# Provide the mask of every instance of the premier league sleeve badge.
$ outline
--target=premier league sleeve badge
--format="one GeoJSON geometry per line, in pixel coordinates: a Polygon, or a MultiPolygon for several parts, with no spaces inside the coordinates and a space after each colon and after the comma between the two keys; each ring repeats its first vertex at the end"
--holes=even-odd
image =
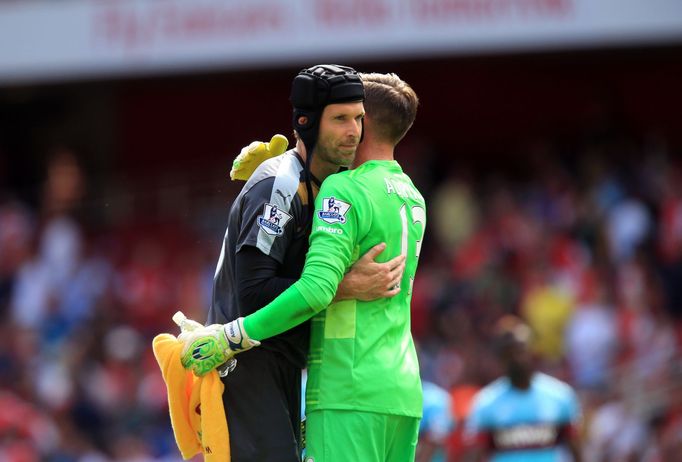
{"type": "Polygon", "coordinates": [[[267,234],[275,236],[281,236],[284,231],[284,227],[288,221],[292,219],[292,215],[279,209],[277,205],[266,203],[264,206],[263,215],[258,217],[257,220],[259,227],[267,234]]]}
{"type": "Polygon", "coordinates": [[[346,215],[352,204],[340,200],[332,196],[323,199],[323,210],[318,211],[318,217],[323,221],[330,224],[338,223],[343,224],[346,222],[346,215]]]}

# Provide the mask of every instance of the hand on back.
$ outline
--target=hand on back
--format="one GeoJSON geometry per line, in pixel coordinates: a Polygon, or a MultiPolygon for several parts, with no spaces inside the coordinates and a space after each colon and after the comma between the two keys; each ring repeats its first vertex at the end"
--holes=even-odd
{"type": "Polygon", "coordinates": [[[405,256],[400,255],[382,264],[374,260],[387,248],[383,242],[373,247],[354,264],[339,285],[336,296],[335,301],[354,299],[364,301],[369,301],[381,298],[393,297],[400,292],[400,283],[405,267],[405,256]]]}

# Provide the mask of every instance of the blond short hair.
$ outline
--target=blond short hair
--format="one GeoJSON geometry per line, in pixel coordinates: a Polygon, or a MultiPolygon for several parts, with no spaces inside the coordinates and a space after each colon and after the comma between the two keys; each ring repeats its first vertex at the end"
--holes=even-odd
{"type": "Polygon", "coordinates": [[[364,103],[365,109],[372,121],[375,135],[381,139],[390,142],[395,145],[403,138],[412,125],[416,117],[417,107],[419,103],[418,97],[412,88],[395,74],[365,73],[360,73],[365,91],[365,99],[364,103]]]}

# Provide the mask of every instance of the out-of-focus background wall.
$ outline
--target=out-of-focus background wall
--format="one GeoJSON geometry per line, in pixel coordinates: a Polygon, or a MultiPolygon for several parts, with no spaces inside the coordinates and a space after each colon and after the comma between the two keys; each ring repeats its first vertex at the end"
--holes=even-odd
{"type": "MultiPolygon", "coordinates": [[[[542,369],[576,386],[584,409],[586,461],[678,461],[682,450],[682,215],[682,3],[675,0],[289,0],[220,1],[140,0],[1,0],[0,9],[0,460],[65,462],[179,460],[167,415],[165,389],[149,346],[155,333],[176,331],[169,318],[178,309],[203,322],[230,203],[241,185],[229,182],[228,171],[241,146],[276,133],[290,134],[289,85],[299,68],[322,62],[339,62],[364,71],[395,72],[412,85],[422,100],[416,124],[396,152],[399,161],[427,198],[429,223],[413,295],[413,332],[419,346],[423,377],[451,391],[458,420],[463,422],[472,393],[501,373],[489,349],[490,326],[502,313],[518,313],[535,328],[542,369]]],[[[460,425],[447,442],[448,459],[457,462],[461,454],[460,425]]]]}

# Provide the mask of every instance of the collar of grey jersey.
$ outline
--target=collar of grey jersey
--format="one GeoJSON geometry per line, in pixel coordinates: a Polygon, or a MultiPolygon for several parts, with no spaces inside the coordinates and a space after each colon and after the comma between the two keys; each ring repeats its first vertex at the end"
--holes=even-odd
{"type": "MultiPolygon", "coordinates": [[[[302,174],[304,167],[304,162],[298,153],[295,149],[291,149],[280,155],[266,160],[258,166],[247,181],[241,192],[244,193],[249,191],[253,186],[266,179],[275,177],[279,177],[280,184],[286,178],[287,188],[291,194],[296,192],[299,184],[302,179],[302,174]]],[[[312,182],[319,188],[322,184],[315,176],[311,174],[312,182]]]]}
{"type": "MultiPolygon", "coordinates": [[[[310,179],[311,177],[313,183],[318,187],[318,190],[321,186],[321,182],[311,171],[310,174],[310,179]]],[[[295,149],[296,148],[292,149],[293,153],[296,157],[302,166],[303,169],[304,167],[305,162],[304,161],[300,155],[295,149]]]]}

